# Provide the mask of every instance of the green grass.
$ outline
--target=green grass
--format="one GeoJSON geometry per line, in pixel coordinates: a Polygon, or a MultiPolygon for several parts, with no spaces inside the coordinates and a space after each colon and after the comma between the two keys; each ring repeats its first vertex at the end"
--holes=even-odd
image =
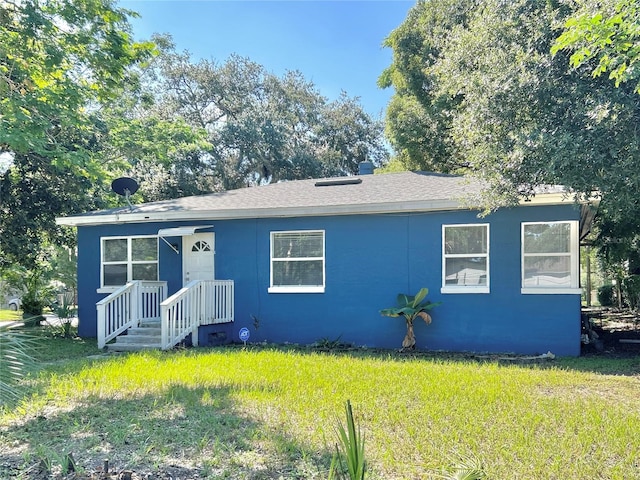
{"type": "Polygon", "coordinates": [[[55,360],[48,353],[41,374],[28,380],[33,395],[0,413],[0,444],[11,446],[10,453],[0,453],[0,464],[18,464],[25,469],[44,458],[50,461],[71,451],[80,467],[88,471],[102,464],[104,457],[121,468],[158,468],[172,464],[196,470],[201,478],[292,479],[326,478],[336,442],[334,425],[342,419],[345,401],[350,399],[357,422],[366,438],[366,455],[370,479],[435,478],[462,458],[476,458],[491,479],[640,479],[640,360],[560,359],[541,365],[508,365],[464,359],[376,354],[343,355],[268,348],[195,349],[165,353],[155,352],[85,359],[91,345],[67,341],[52,349],[66,354],[67,361],[55,360]]]}
{"type": "Polygon", "coordinates": [[[0,309],[0,323],[2,322],[6,322],[21,321],[22,319],[22,312],[20,311],[16,311],[5,309],[0,309]]]}

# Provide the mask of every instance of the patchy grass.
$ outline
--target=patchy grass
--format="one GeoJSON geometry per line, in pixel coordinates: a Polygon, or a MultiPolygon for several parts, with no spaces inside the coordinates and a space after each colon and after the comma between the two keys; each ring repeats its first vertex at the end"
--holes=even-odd
{"type": "Polygon", "coordinates": [[[88,356],[96,355],[102,353],[97,348],[95,339],[82,339],[75,336],[77,328],[73,327],[72,332],[73,338],[63,338],[61,335],[61,327],[45,325],[36,327],[17,327],[11,330],[32,336],[38,345],[31,353],[35,360],[41,364],[43,368],[50,369],[55,364],[60,364],[63,368],[67,367],[69,362],[77,360],[83,364],[86,363],[88,356]]]}
{"type": "Polygon", "coordinates": [[[336,354],[279,348],[224,348],[142,353],[85,359],[89,346],[62,339],[54,349],[66,359],[46,364],[40,374],[27,380],[33,394],[0,414],[0,473],[1,478],[30,478],[26,471],[43,460],[58,466],[62,455],[72,452],[81,470],[91,473],[108,457],[114,468],[131,468],[138,471],[181,469],[173,475],[182,478],[304,479],[326,478],[335,443],[335,427],[348,398],[367,441],[365,451],[372,479],[435,478],[461,458],[476,458],[490,478],[553,479],[640,478],[640,396],[640,365],[636,359],[602,361],[594,358],[554,360],[541,365],[507,365],[491,360],[479,361],[463,357],[399,356],[393,352],[336,354]],[[626,375],[608,375],[615,370],[626,375]]]}

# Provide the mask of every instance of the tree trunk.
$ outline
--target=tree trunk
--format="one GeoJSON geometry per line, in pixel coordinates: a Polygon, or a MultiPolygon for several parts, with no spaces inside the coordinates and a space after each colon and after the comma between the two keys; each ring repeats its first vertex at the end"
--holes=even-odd
{"type": "Polygon", "coordinates": [[[405,337],[402,343],[403,350],[414,349],[416,342],[412,322],[407,321],[407,332],[405,337]]]}

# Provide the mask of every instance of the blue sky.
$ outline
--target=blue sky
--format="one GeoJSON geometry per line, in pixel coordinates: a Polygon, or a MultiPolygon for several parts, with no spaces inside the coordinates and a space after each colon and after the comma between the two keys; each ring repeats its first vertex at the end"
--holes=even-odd
{"type": "Polygon", "coordinates": [[[351,97],[357,96],[366,111],[375,118],[381,118],[393,90],[380,90],[376,84],[378,76],[391,63],[392,51],[381,46],[384,38],[404,20],[415,1],[399,0],[285,0],[277,1],[219,0],[215,1],[159,0],[124,0],[119,2],[119,6],[139,12],[140,18],[131,21],[136,39],[147,39],[154,33],[171,33],[179,51],[188,50],[194,60],[203,58],[222,63],[234,52],[262,65],[270,72],[281,76],[286,70],[299,70],[307,80],[312,81],[321,93],[330,100],[336,99],[343,89],[351,97]]]}

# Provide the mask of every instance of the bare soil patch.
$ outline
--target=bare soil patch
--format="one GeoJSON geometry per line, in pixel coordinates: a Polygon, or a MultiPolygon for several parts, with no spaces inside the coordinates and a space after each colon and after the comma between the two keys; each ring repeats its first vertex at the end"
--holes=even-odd
{"type": "Polygon", "coordinates": [[[593,342],[583,345],[582,352],[583,356],[598,355],[617,358],[624,357],[632,357],[640,355],[640,312],[610,308],[601,307],[599,308],[587,308],[583,310],[583,314],[589,322],[592,329],[597,335],[599,342],[593,342]]]}

